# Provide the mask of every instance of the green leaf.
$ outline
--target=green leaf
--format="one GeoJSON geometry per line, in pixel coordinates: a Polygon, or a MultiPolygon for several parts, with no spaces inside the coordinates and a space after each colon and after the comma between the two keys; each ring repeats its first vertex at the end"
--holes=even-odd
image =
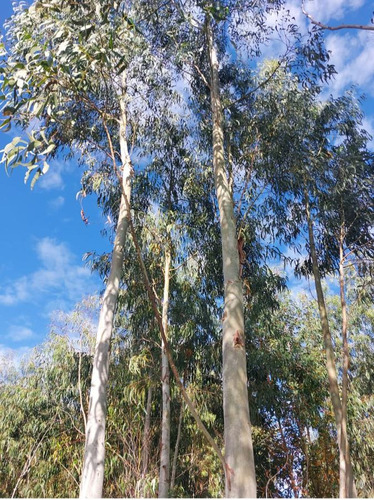
{"type": "Polygon", "coordinates": [[[38,168],[38,165],[35,165],[31,167],[28,167],[27,171],[26,171],[24,179],[24,183],[26,184],[32,171],[37,168],[38,168]]]}
{"type": "Polygon", "coordinates": [[[52,144],[48,144],[50,145],[42,152],[39,154],[46,155],[47,155],[53,151],[56,147],[56,146],[53,142],[52,144]]]}
{"type": "Polygon", "coordinates": [[[11,118],[7,118],[1,123],[0,128],[0,129],[4,129],[1,131],[5,132],[8,132],[11,128],[11,118]]]}
{"type": "Polygon", "coordinates": [[[39,169],[38,169],[33,178],[31,182],[30,187],[32,189],[34,188],[35,184],[42,174],[41,170],[39,169]]]}

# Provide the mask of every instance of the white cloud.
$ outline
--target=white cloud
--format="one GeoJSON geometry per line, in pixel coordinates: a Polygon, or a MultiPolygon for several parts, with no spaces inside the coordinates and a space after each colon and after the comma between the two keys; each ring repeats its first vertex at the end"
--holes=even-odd
{"type": "Polygon", "coordinates": [[[6,284],[0,291],[0,304],[8,306],[19,304],[21,302],[35,303],[42,298],[44,301],[44,306],[48,308],[48,303],[53,302],[55,306],[62,303],[79,301],[87,292],[92,285],[91,281],[92,279],[90,271],[82,265],[75,262],[75,257],[70,251],[65,243],[59,243],[50,238],[46,237],[38,241],[36,247],[36,252],[41,264],[39,268],[34,272],[19,278],[6,284]]]}
{"type": "Polygon", "coordinates": [[[49,201],[49,205],[51,208],[56,210],[60,208],[64,205],[65,201],[65,198],[62,196],[57,196],[57,197],[49,201]]]}
{"type": "Polygon", "coordinates": [[[374,33],[370,32],[359,31],[343,34],[345,35],[332,34],[326,37],[326,47],[331,52],[330,61],[335,67],[338,73],[330,83],[330,90],[335,94],[341,93],[346,88],[352,85],[357,84],[368,94],[374,95],[374,33]]]}
{"type": "Polygon", "coordinates": [[[305,1],[305,7],[307,12],[314,17],[318,21],[326,23],[333,19],[340,20],[347,14],[351,11],[358,9],[364,5],[365,0],[315,0],[311,1],[305,1]]]}
{"type": "Polygon", "coordinates": [[[19,342],[28,339],[32,338],[34,336],[34,332],[29,328],[27,326],[17,325],[12,325],[9,329],[6,338],[14,342],[19,342]]]}
{"type": "Polygon", "coordinates": [[[41,188],[46,190],[50,190],[55,189],[62,190],[65,185],[63,177],[65,173],[71,172],[71,164],[69,163],[57,160],[53,160],[50,165],[50,167],[46,174],[41,177],[37,184],[41,188]]]}

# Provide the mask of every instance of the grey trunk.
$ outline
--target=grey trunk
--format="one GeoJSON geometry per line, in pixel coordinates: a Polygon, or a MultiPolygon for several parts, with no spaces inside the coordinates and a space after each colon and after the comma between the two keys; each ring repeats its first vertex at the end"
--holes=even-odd
{"type": "MultiPolygon", "coordinates": [[[[149,459],[150,451],[150,425],[151,421],[150,419],[151,415],[152,399],[152,387],[151,385],[148,387],[147,396],[146,413],[145,418],[143,439],[141,460],[142,472],[142,479],[144,480],[148,472],[149,459]]],[[[144,487],[142,495],[144,497],[144,487]]]]}
{"type": "Polygon", "coordinates": [[[181,435],[181,431],[183,418],[184,404],[183,400],[182,399],[181,404],[179,418],[176,442],[174,452],[172,467],[171,481],[170,485],[170,489],[173,490],[175,483],[176,474],[177,462],[179,451],[179,447],[181,435]]]}
{"type": "Polygon", "coordinates": [[[128,228],[128,212],[124,196],[130,201],[132,169],[128,152],[126,137],[126,114],[124,96],[121,96],[121,103],[120,143],[121,149],[122,173],[122,193],[115,239],[112,254],[111,266],[100,314],[93,364],[89,408],[87,418],[86,436],[83,469],[80,488],[80,498],[101,498],[103,490],[105,447],[105,431],[107,407],[107,393],[110,351],[110,344],[122,270],[124,250],[124,246],[128,228]]]}
{"type": "Polygon", "coordinates": [[[219,66],[210,23],[207,18],[206,27],[211,76],[211,103],[213,127],[213,162],[216,193],[219,207],[222,248],[224,285],[223,353],[223,399],[226,477],[225,492],[227,497],[256,497],[256,483],[248,397],[246,358],[244,326],[244,316],[242,282],[239,275],[240,265],[232,193],[227,176],[224,153],[223,121],[218,70],[219,66]]]}
{"type": "MultiPolygon", "coordinates": [[[[162,350],[161,354],[162,364],[162,371],[161,375],[162,385],[162,428],[159,481],[159,485],[158,498],[165,498],[169,496],[170,482],[170,376],[169,363],[164,343],[162,340],[162,350]]],[[[170,275],[170,266],[171,256],[169,250],[166,250],[165,255],[164,282],[163,307],[162,312],[162,322],[165,335],[167,338],[168,322],[169,287],[170,275]]]]}
{"type": "Polygon", "coordinates": [[[329,391],[333,409],[337,431],[337,441],[339,452],[339,475],[340,479],[339,490],[339,494],[340,498],[346,498],[346,484],[347,470],[352,474],[350,458],[347,463],[347,445],[346,429],[343,423],[343,416],[342,405],[339,393],[339,388],[335,360],[335,356],[330,329],[329,327],[327,311],[321,280],[314,237],[313,222],[311,217],[308,192],[305,189],[305,205],[308,227],[309,244],[312,261],[312,265],[319,312],[326,356],[326,362],[329,386],[329,391]]]}
{"type": "Polygon", "coordinates": [[[342,366],[342,422],[341,439],[340,482],[340,498],[352,498],[357,496],[351,460],[350,456],[347,426],[347,412],[348,390],[349,351],[348,340],[348,320],[347,307],[345,295],[345,282],[344,259],[344,230],[342,225],[340,234],[339,249],[339,276],[340,294],[342,314],[342,343],[343,347],[342,366]]]}

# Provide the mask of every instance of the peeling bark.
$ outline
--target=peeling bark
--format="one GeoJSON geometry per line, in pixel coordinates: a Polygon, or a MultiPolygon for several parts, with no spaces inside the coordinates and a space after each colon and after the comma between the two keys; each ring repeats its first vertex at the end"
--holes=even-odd
{"type": "Polygon", "coordinates": [[[209,55],[211,78],[210,86],[213,129],[213,163],[216,193],[219,207],[223,263],[225,311],[223,325],[223,398],[224,420],[226,475],[226,483],[225,488],[227,497],[256,497],[256,484],[248,398],[246,358],[244,334],[244,314],[242,282],[240,278],[240,262],[238,250],[232,191],[228,180],[224,156],[223,120],[218,71],[219,65],[210,22],[207,16],[206,25],[206,33],[209,55]]]}

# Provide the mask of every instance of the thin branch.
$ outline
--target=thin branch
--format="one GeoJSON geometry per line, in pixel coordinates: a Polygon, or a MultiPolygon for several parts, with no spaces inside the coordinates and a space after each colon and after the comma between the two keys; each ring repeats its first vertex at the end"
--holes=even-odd
{"type": "Polygon", "coordinates": [[[282,467],[272,476],[271,476],[267,482],[265,490],[265,497],[268,498],[268,491],[269,483],[276,478],[277,475],[287,466],[289,457],[288,453],[287,452],[286,461],[282,467]]]}
{"type": "Polygon", "coordinates": [[[20,475],[13,490],[11,498],[14,498],[17,491],[19,485],[24,476],[28,473],[31,467],[32,460],[33,460],[35,456],[37,451],[43,442],[45,437],[54,424],[56,419],[56,414],[50,426],[47,427],[47,428],[39,440],[29,456],[28,456],[20,475]]]}
{"type": "Polygon", "coordinates": [[[238,211],[238,216],[240,216],[241,208],[242,203],[245,192],[247,189],[253,171],[254,163],[255,156],[258,151],[258,147],[256,146],[251,157],[251,163],[246,175],[244,186],[239,199],[237,211],[238,211]]]}
{"type": "Polygon", "coordinates": [[[79,489],[80,485],[79,483],[74,476],[69,470],[69,469],[65,467],[62,463],[62,462],[59,461],[58,463],[68,474],[73,480],[76,484],[79,489]]]}
{"type": "Polygon", "coordinates": [[[268,78],[261,82],[253,89],[241,97],[234,101],[230,104],[226,106],[223,106],[224,109],[228,109],[237,104],[245,100],[253,94],[258,90],[264,86],[272,79],[276,72],[281,66],[282,64],[282,60],[281,60],[277,62],[277,65],[268,78]]]}
{"type": "Polygon", "coordinates": [[[190,259],[194,259],[198,252],[196,251],[190,255],[185,259],[184,259],[182,263],[177,266],[177,267],[169,269],[171,270],[169,271],[174,272],[176,271],[182,267],[187,264],[187,263],[190,259]]]}
{"type": "Polygon", "coordinates": [[[228,470],[228,466],[218,446],[210,434],[201,420],[198,414],[194,404],[189,397],[183,385],[178,371],[175,365],[171,352],[170,346],[163,327],[161,316],[156,303],[156,298],[154,294],[149,280],[148,275],[141,253],[141,251],[136,234],[131,215],[130,206],[125,191],[122,192],[127,208],[129,225],[133,240],[136,250],[139,264],[140,264],[148,294],[160,332],[164,345],[170,366],[178,386],[188,407],[198,426],[216,453],[222,464],[226,475],[228,470]]]}
{"type": "Polygon", "coordinates": [[[211,86],[200,69],[197,64],[194,63],[193,66],[196,70],[202,79],[204,83],[208,88],[210,90],[211,90],[211,86]]]}
{"type": "Polygon", "coordinates": [[[311,21],[311,23],[325,30],[335,31],[345,29],[357,29],[361,30],[374,31],[374,26],[367,25],[351,24],[344,24],[336,26],[332,26],[326,25],[316,20],[306,11],[305,6],[305,1],[303,0],[302,3],[302,11],[305,16],[311,21]]]}
{"type": "Polygon", "coordinates": [[[173,1],[171,0],[166,0],[166,1],[162,3],[149,14],[143,18],[137,21],[137,24],[139,24],[143,22],[143,21],[147,21],[150,18],[154,16],[154,14],[157,14],[160,9],[166,6],[173,1]]]}

